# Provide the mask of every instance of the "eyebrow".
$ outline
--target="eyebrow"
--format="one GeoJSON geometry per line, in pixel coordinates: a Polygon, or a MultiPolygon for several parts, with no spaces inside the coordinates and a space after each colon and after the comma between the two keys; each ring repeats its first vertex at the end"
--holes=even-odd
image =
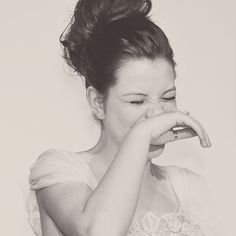
{"type": "MultiPolygon", "coordinates": [[[[147,94],[139,92],[131,92],[129,93],[123,94],[122,96],[136,95],[147,96],[147,94]]],[[[176,88],[174,87],[169,89],[165,91],[164,91],[162,95],[166,94],[167,93],[172,91],[176,91],[176,88]]]]}

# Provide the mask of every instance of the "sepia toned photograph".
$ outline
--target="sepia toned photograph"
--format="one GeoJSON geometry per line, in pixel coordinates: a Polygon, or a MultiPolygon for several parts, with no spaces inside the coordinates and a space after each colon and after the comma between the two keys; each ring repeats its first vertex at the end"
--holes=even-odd
{"type": "Polygon", "coordinates": [[[235,236],[236,187],[234,181],[236,177],[236,42],[236,3],[232,0],[221,1],[163,0],[87,0],[31,1],[1,2],[1,55],[0,86],[1,124],[1,179],[1,234],[12,236],[223,236],[235,236]]]}

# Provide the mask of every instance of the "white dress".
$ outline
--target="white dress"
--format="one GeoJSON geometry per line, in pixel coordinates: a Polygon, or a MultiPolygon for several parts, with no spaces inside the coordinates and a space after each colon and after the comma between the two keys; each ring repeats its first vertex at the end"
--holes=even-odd
{"type": "MultiPolygon", "coordinates": [[[[210,204],[209,194],[207,186],[203,177],[187,169],[174,166],[161,167],[168,173],[167,177],[171,184],[178,198],[179,205],[174,212],[167,213],[158,218],[152,211],[145,212],[140,221],[134,220],[128,230],[127,236],[223,236],[217,219],[213,216],[210,204]]],[[[42,236],[39,210],[36,199],[35,190],[51,186],[55,184],[71,181],[84,182],[92,189],[96,188],[97,182],[92,171],[87,163],[72,152],[51,149],[45,152],[41,155],[33,165],[30,170],[29,182],[31,191],[27,203],[27,207],[29,218],[29,222],[36,236],[42,236]]]]}

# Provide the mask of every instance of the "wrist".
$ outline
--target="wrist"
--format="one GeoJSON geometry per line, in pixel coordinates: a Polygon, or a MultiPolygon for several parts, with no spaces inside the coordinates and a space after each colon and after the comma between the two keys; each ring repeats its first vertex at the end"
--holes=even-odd
{"type": "Polygon", "coordinates": [[[151,137],[150,132],[147,131],[146,127],[143,127],[145,126],[141,123],[140,123],[136,125],[134,125],[131,129],[131,133],[135,135],[134,136],[138,139],[142,139],[145,140],[149,145],[151,141],[151,137]]]}

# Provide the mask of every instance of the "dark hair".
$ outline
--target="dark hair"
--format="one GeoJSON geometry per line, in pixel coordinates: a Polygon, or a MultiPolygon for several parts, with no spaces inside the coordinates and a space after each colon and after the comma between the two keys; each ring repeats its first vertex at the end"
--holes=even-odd
{"type": "Polygon", "coordinates": [[[150,0],[80,0],[75,7],[74,14],[69,24],[60,37],[60,41],[64,47],[64,57],[66,61],[76,72],[85,77],[86,85],[86,89],[90,84],[106,97],[108,93],[108,89],[116,83],[115,72],[122,64],[123,60],[129,57],[154,59],[158,57],[165,57],[175,68],[175,62],[173,58],[173,53],[165,33],[155,24],[151,21],[148,15],[152,6],[150,0]]]}

